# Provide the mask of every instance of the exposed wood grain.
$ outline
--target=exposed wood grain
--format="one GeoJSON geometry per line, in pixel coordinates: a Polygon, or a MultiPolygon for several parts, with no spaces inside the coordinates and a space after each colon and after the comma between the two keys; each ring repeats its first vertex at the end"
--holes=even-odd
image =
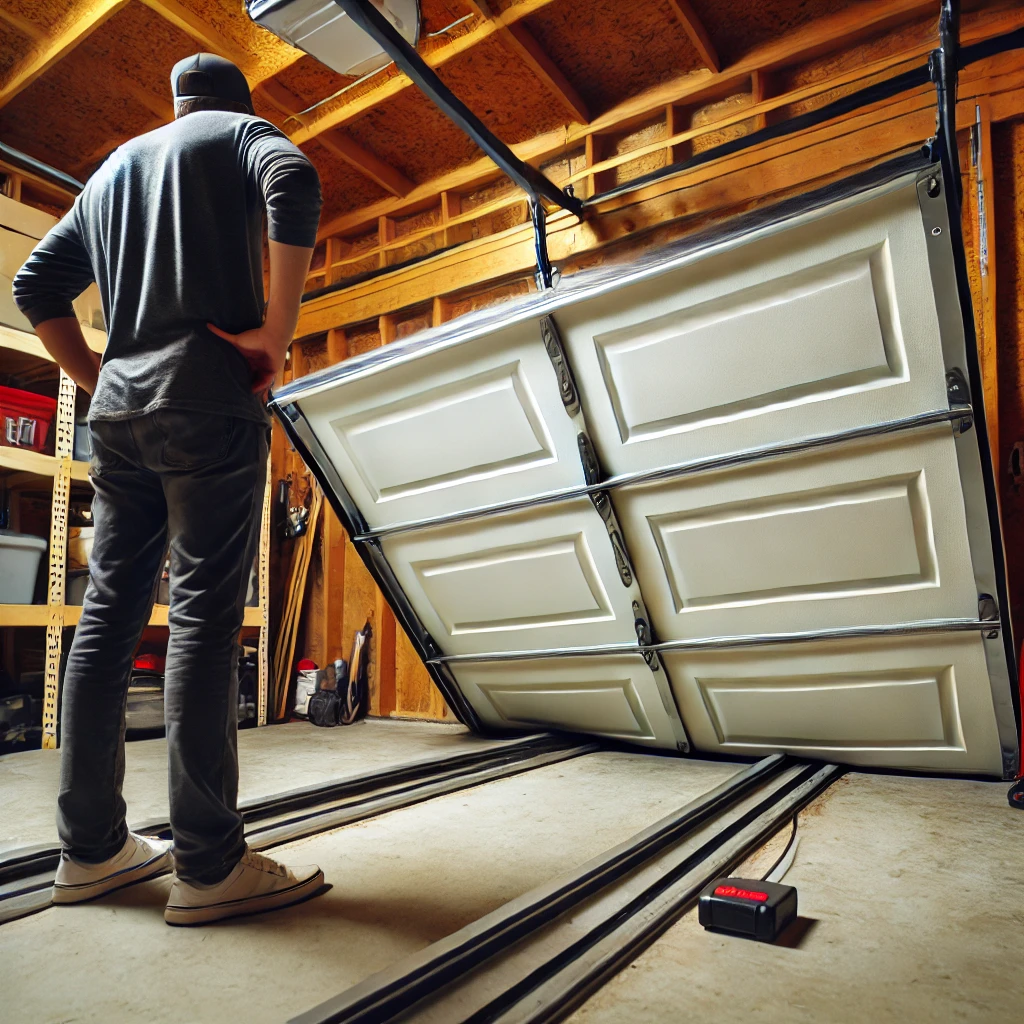
{"type": "Polygon", "coordinates": [[[47,35],[45,28],[15,12],[0,7],[0,20],[5,22],[35,41],[42,41],[47,35]]]}
{"type": "Polygon", "coordinates": [[[667,0],[673,12],[708,68],[715,72],[721,71],[722,65],[716,50],[705,27],[691,5],[688,0],[667,0]]]}
{"type": "MultiPolygon", "coordinates": [[[[216,53],[231,60],[238,65],[250,80],[250,85],[263,81],[268,76],[262,69],[262,63],[257,61],[252,53],[238,41],[223,34],[189,8],[176,0],[139,0],[171,23],[201,43],[206,51],[216,53]]],[[[263,49],[274,51],[273,73],[276,73],[305,56],[302,51],[292,47],[265,31],[260,38],[263,49]]]]}
{"type": "MultiPolygon", "coordinates": [[[[824,18],[771,43],[757,47],[735,64],[718,73],[689,74],[651,89],[616,106],[585,124],[569,125],[565,131],[552,131],[511,147],[522,160],[536,164],[584,140],[591,134],[620,130],[629,124],[649,119],[654,112],[673,103],[698,102],[704,97],[717,97],[747,81],[752,72],[787,66],[807,59],[900,22],[935,6],[928,0],[894,0],[885,4],[867,1],[833,16],[824,18]]],[[[416,207],[444,190],[457,190],[491,179],[499,173],[486,156],[415,188],[403,200],[388,199],[327,220],[321,225],[319,237],[352,233],[375,221],[379,216],[416,207]]],[[[990,18],[982,12],[965,12],[961,32],[965,44],[1006,32],[1024,23],[1024,12],[1002,11],[990,18]]],[[[352,118],[367,110],[365,102],[352,118]]],[[[297,132],[292,138],[301,142],[304,137],[297,132]]]]}
{"type": "Polygon", "coordinates": [[[4,105],[64,56],[128,2],[128,0],[80,0],[64,23],[64,27],[54,36],[43,36],[24,58],[13,67],[10,74],[0,85],[0,108],[4,105]]]}
{"type": "Polygon", "coordinates": [[[334,129],[318,135],[318,142],[326,149],[375,182],[393,195],[403,197],[413,190],[414,185],[399,171],[356,142],[349,136],[339,129],[334,129]]]}
{"type": "MultiPolygon", "coordinates": [[[[324,131],[351,122],[382,102],[399,94],[413,84],[405,74],[397,74],[383,80],[379,86],[334,105],[327,105],[289,136],[298,145],[315,137],[324,131]]],[[[436,70],[455,58],[469,51],[496,33],[546,6],[554,0],[520,0],[496,17],[484,20],[472,30],[448,42],[421,47],[421,55],[427,64],[436,70]]]]}
{"type": "MultiPolygon", "coordinates": [[[[587,105],[576,89],[568,80],[525,25],[521,23],[501,24],[498,37],[506,48],[518,55],[550,92],[577,122],[588,123],[591,119],[587,105]]],[[[493,16],[486,0],[465,0],[472,10],[484,19],[489,19],[493,16]]]]}

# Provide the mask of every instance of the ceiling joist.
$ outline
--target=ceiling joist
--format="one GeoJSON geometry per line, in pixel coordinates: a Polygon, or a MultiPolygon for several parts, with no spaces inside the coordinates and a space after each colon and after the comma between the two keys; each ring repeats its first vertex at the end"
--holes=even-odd
{"type": "MultiPolygon", "coordinates": [[[[585,124],[590,122],[591,118],[587,105],[584,100],[525,25],[521,21],[500,25],[498,32],[500,41],[524,62],[547,89],[576,121],[585,124]]],[[[484,19],[491,20],[493,16],[486,0],[465,0],[475,13],[484,19]]]]}
{"type": "MultiPolygon", "coordinates": [[[[200,43],[206,51],[218,54],[236,63],[253,85],[268,79],[266,62],[255,59],[254,54],[240,42],[217,31],[198,14],[177,0],[140,0],[148,7],[167,21],[200,43]]],[[[261,32],[260,40],[264,53],[273,54],[273,69],[269,74],[275,74],[304,57],[303,52],[290,46],[268,32],[261,32]]]]}
{"type": "MultiPolygon", "coordinates": [[[[934,0],[891,0],[885,5],[866,0],[839,13],[819,20],[754,49],[724,71],[716,73],[687,74],[631,98],[596,117],[589,125],[570,126],[568,131],[549,132],[511,147],[519,158],[536,165],[581,141],[591,134],[616,130],[633,123],[640,123],[669,104],[699,102],[703,96],[720,97],[724,89],[742,88],[756,70],[780,68],[807,60],[902,21],[934,12],[934,0]]],[[[346,212],[322,224],[318,237],[352,234],[376,223],[379,216],[394,216],[403,209],[424,203],[440,191],[467,188],[491,179],[498,173],[490,159],[484,157],[433,180],[419,185],[404,200],[384,199],[362,209],[346,212]]],[[[966,15],[963,26],[965,43],[971,38],[974,15],[966,15]]]]}
{"type": "Polygon", "coordinates": [[[34,41],[38,42],[46,36],[46,32],[44,28],[16,13],[0,8],[0,20],[11,26],[34,41]]]}
{"type": "MultiPolygon", "coordinates": [[[[400,73],[384,79],[379,85],[334,104],[326,104],[315,114],[306,119],[302,126],[290,134],[291,141],[299,145],[330,129],[349,123],[386,100],[392,98],[411,86],[412,82],[406,75],[400,73]]],[[[428,40],[420,52],[425,62],[436,70],[457,57],[469,51],[496,33],[549,5],[555,0],[521,0],[496,17],[484,20],[478,26],[448,42],[434,43],[428,40]]]]}
{"type": "Polygon", "coordinates": [[[0,107],[4,106],[20,92],[73,49],[92,32],[125,5],[129,0],[81,0],[69,13],[60,29],[53,35],[37,35],[36,41],[23,60],[15,64],[6,78],[0,85],[0,107]]]}
{"type": "MultiPolygon", "coordinates": [[[[332,154],[341,159],[395,197],[405,197],[415,186],[399,171],[356,142],[341,129],[333,129],[318,135],[317,142],[332,154]]],[[[257,85],[257,93],[283,114],[303,122],[300,113],[302,102],[277,80],[269,79],[257,85]]]]}
{"type": "Polygon", "coordinates": [[[668,0],[670,7],[707,67],[714,72],[720,72],[722,68],[720,59],[707,31],[694,10],[688,0],[668,0]]]}

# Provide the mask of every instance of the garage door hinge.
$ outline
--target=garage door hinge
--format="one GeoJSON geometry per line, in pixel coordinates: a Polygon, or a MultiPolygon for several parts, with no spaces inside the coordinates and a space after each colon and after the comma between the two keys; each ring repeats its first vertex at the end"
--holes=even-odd
{"type": "Polygon", "coordinates": [[[556,373],[561,401],[570,417],[574,417],[580,412],[580,404],[577,390],[570,366],[566,358],[560,337],[552,317],[546,316],[540,319],[541,334],[546,351],[556,373]]]}
{"type": "MultiPolygon", "coordinates": [[[[996,601],[992,595],[986,594],[980,594],[978,601],[978,614],[979,620],[987,622],[992,621],[997,627],[999,624],[999,609],[996,601]]],[[[999,633],[998,627],[984,634],[986,639],[994,639],[998,637],[999,633]]]]}
{"type": "Polygon", "coordinates": [[[959,436],[965,433],[973,427],[973,416],[969,386],[961,369],[954,367],[946,372],[946,386],[949,408],[953,411],[963,408],[965,414],[953,422],[953,426],[959,436]]]}

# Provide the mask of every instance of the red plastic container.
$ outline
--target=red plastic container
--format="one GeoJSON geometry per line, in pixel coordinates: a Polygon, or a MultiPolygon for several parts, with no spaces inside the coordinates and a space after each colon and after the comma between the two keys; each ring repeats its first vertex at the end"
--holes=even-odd
{"type": "Polygon", "coordinates": [[[23,448],[42,453],[46,449],[50,426],[56,415],[57,405],[56,399],[17,389],[0,386],[0,445],[23,448]]]}

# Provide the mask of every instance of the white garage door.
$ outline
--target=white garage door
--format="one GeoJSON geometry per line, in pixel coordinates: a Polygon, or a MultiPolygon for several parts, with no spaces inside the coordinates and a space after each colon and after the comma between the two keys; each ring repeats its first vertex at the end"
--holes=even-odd
{"type": "Polygon", "coordinates": [[[964,334],[953,280],[952,255],[937,169],[904,163],[628,264],[572,277],[550,292],[479,313],[295,383],[276,395],[277,411],[343,513],[411,635],[462,716],[481,726],[548,725],[667,748],[752,754],[780,750],[869,765],[1006,775],[1016,764],[1017,738],[1011,679],[998,610],[1000,552],[992,547],[977,438],[966,402],[964,334]]]}

